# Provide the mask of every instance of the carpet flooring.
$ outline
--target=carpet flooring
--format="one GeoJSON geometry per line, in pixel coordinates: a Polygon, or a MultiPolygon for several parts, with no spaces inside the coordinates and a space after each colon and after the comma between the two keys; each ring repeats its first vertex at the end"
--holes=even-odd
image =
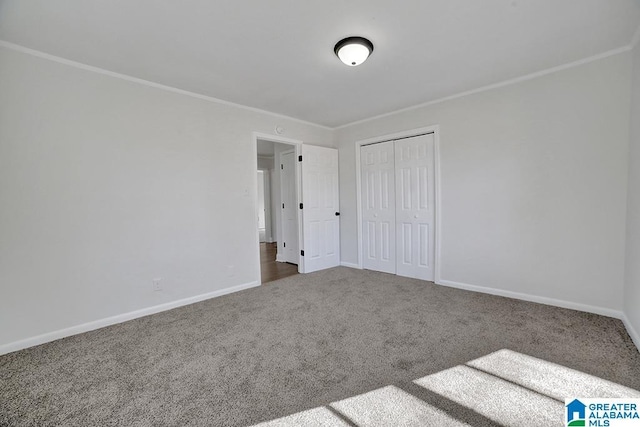
{"type": "Polygon", "coordinates": [[[310,410],[322,412],[349,425],[357,425],[337,415],[330,402],[346,401],[359,394],[369,400],[376,389],[385,399],[408,393],[461,425],[500,425],[482,412],[416,384],[415,379],[443,388],[451,385],[442,372],[464,373],[449,370],[504,349],[574,369],[636,390],[640,389],[640,355],[619,320],[581,312],[438,286],[428,282],[341,267],[321,272],[285,278],[263,286],[41,345],[0,357],[0,426],[64,425],[75,426],[246,426],[310,410]]]}

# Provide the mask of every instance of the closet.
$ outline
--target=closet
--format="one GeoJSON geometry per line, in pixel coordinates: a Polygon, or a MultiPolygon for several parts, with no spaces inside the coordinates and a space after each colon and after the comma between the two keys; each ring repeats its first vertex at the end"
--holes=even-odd
{"type": "Polygon", "coordinates": [[[363,268],[426,280],[434,281],[435,213],[435,157],[434,134],[427,134],[367,145],[361,147],[361,195],[363,268]]]}

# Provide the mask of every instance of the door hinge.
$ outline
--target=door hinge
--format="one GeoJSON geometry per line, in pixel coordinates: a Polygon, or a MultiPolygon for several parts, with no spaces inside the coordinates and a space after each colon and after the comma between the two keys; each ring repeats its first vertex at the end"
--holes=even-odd
{"type": "Polygon", "coordinates": [[[299,155],[298,157],[298,161],[301,162],[302,162],[302,155],[299,155]]]}
{"type": "Polygon", "coordinates": [[[301,250],[300,253],[301,256],[304,256],[304,250],[301,250]]]}
{"type": "Polygon", "coordinates": [[[283,170],[283,164],[281,164],[281,170],[283,170]]]}
{"type": "Polygon", "coordinates": [[[284,202],[282,205],[283,210],[285,207],[284,202]]]}
{"type": "Polygon", "coordinates": [[[300,203],[299,206],[300,209],[303,209],[303,203],[300,203]]]}
{"type": "Polygon", "coordinates": [[[286,242],[283,242],[283,247],[287,248],[286,247],[286,242]]]}

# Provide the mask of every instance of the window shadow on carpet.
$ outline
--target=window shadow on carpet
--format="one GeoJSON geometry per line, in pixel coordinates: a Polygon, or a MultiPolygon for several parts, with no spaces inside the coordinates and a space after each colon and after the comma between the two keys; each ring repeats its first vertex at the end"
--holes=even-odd
{"type": "Polygon", "coordinates": [[[325,407],[319,407],[255,425],[255,427],[324,426],[355,426],[359,427],[396,426],[469,426],[469,411],[473,412],[476,421],[486,425],[518,426],[529,425],[534,419],[536,425],[563,425],[565,398],[640,398],[640,391],[635,390],[604,379],[507,349],[503,349],[466,363],[414,380],[414,384],[454,403],[441,408],[420,399],[420,393],[410,387],[403,389],[394,384],[332,403],[325,407]]]}

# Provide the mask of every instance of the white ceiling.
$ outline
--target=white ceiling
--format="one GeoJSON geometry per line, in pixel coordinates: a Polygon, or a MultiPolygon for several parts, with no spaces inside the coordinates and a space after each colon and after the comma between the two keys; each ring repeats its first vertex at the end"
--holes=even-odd
{"type": "Polygon", "coordinates": [[[550,68],[628,45],[640,23],[640,2],[636,0],[273,0],[0,0],[0,39],[79,62],[174,87],[332,127],[337,126],[550,68]],[[376,45],[372,58],[359,67],[346,67],[334,55],[333,46],[339,39],[352,35],[366,36],[376,45]]]}

